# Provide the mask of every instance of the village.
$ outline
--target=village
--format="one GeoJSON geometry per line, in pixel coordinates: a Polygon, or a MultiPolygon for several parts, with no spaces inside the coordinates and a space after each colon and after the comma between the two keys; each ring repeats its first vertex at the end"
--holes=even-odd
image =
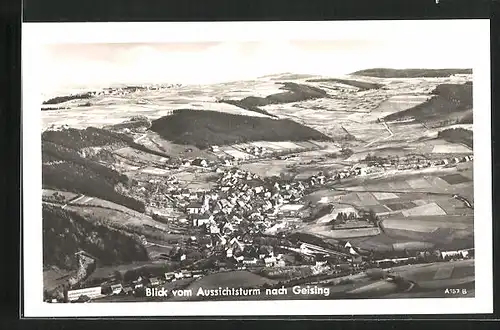
{"type": "MultiPolygon", "coordinates": [[[[126,281],[116,278],[94,287],[78,288],[67,292],[65,302],[84,302],[111,296],[141,296],[146,288],[156,288],[169,283],[190,283],[210,274],[239,270],[243,270],[274,275],[285,274],[295,267],[309,267],[310,274],[287,276],[290,283],[305,283],[319,276],[327,278],[356,274],[374,267],[389,268],[398,265],[465,259],[473,257],[474,248],[454,251],[403,251],[376,255],[353,246],[347,239],[338,244],[322,244],[312,241],[306,236],[299,236],[292,239],[281,233],[297,227],[301,223],[332,211],[332,207],[305,202],[304,197],[311,192],[324,187],[334,186],[346,179],[374,174],[390,170],[403,171],[445,166],[472,161],[472,155],[430,160],[418,156],[400,157],[376,157],[368,156],[365,160],[336,172],[319,172],[305,180],[289,180],[277,177],[263,178],[234,166],[234,162],[225,159],[218,162],[199,159],[184,161],[181,166],[195,168],[202,172],[216,172],[217,178],[214,186],[211,190],[187,189],[172,175],[163,180],[152,180],[138,183],[133,192],[145,200],[157,210],[175,210],[184,215],[176,218],[158,212],[151,215],[154,219],[177,226],[179,232],[190,236],[189,240],[176,243],[168,254],[164,254],[165,259],[179,263],[179,269],[170,272],[142,274],[131,280],[126,281]]],[[[355,215],[355,220],[369,226],[378,225],[366,216],[355,215]]],[[[148,246],[156,243],[143,237],[143,245],[148,246]]],[[[49,297],[47,301],[57,300],[49,297]]]]}

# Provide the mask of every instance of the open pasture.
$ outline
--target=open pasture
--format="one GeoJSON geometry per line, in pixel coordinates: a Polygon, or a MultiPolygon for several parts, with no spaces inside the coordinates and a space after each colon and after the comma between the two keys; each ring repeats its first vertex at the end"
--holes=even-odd
{"type": "Polygon", "coordinates": [[[378,139],[391,136],[389,132],[383,124],[377,123],[360,123],[352,122],[350,123],[345,123],[343,126],[349,133],[358,139],[367,142],[367,143],[378,139]]]}
{"type": "Polygon", "coordinates": [[[448,184],[452,185],[469,182],[472,180],[468,178],[462,175],[463,174],[455,173],[457,174],[452,174],[439,177],[448,183],[448,184]]]}
{"type": "Polygon", "coordinates": [[[299,229],[300,232],[306,233],[321,237],[327,239],[340,239],[357,237],[361,237],[374,236],[380,234],[380,229],[376,227],[365,228],[343,229],[334,229],[329,225],[315,224],[317,225],[307,225],[299,229]]]}
{"type": "Polygon", "coordinates": [[[357,181],[363,185],[349,186],[341,188],[344,194],[334,198],[335,202],[351,204],[361,208],[372,209],[382,217],[394,213],[402,213],[404,217],[427,216],[442,216],[449,215],[460,216],[473,215],[473,209],[467,207],[463,201],[453,198],[453,194],[458,194],[473,203],[473,182],[462,174],[466,172],[457,173],[455,169],[451,168],[445,171],[433,172],[421,176],[415,175],[397,177],[392,182],[390,177],[374,180],[365,178],[364,182],[357,181]],[[447,178],[451,183],[453,179],[461,183],[450,184],[442,178],[447,178]]]}
{"type": "Polygon", "coordinates": [[[338,203],[342,203],[356,205],[361,205],[362,203],[357,193],[344,193],[346,194],[339,195],[338,194],[336,199],[335,197],[335,201],[338,203]]]}
{"type": "Polygon", "coordinates": [[[340,186],[347,190],[357,190],[386,193],[393,193],[397,194],[409,192],[419,192],[423,193],[427,192],[442,193],[460,193],[461,189],[468,185],[472,186],[472,181],[464,176],[472,170],[465,170],[458,173],[456,168],[452,167],[449,168],[426,169],[416,170],[412,170],[398,173],[386,172],[383,176],[373,177],[357,177],[350,181],[343,181],[340,186]],[[451,185],[442,178],[452,174],[458,174],[465,177],[462,182],[451,185]],[[459,190],[454,186],[464,184],[459,190]]]}
{"type": "Polygon", "coordinates": [[[399,198],[399,196],[393,193],[387,193],[377,192],[372,193],[372,194],[376,199],[380,201],[382,200],[395,199],[399,198]]]}
{"type": "Polygon", "coordinates": [[[383,227],[387,229],[404,230],[412,231],[422,233],[431,233],[438,229],[438,226],[432,222],[422,223],[423,222],[412,221],[390,220],[383,220],[383,227]]]}
{"type": "Polygon", "coordinates": [[[406,191],[411,189],[412,188],[406,181],[402,180],[396,180],[398,181],[389,182],[390,187],[395,190],[401,190],[406,191]]]}
{"type": "Polygon", "coordinates": [[[349,238],[349,242],[354,246],[367,251],[371,250],[376,251],[393,251],[393,244],[399,242],[400,240],[390,237],[381,232],[381,233],[375,236],[367,237],[349,238]]]}
{"type": "Polygon", "coordinates": [[[432,242],[428,242],[417,240],[407,237],[393,237],[382,232],[376,236],[368,237],[350,238],[349,241],[352,245],[364,250],[370,251],[371,250],[381,252],[387,251],[422,250],[428,249],[434,247],[434,245],[432,242]]]}
{"type": "Polygon", "coordinates": [[[275,146],[277,149],[284,150],[290,150],[303,149],[303,147],[293,142],[283,141],[272,141],[274,142],[269,142],[267,143],[271,146],[275,146]]]}
{"type": "Polygon", "coordinates": [[[418,283],[422,281],[429,281],[434,280],[440,277],[457,278],[474,275],[474,258],[465,260],[443,263],[442,262],[430,264],[419,265],[418,267],[412,266],[406,266],[395,268],[393,268],[393,272],[404,277],[406,279],[415,281],[418,283]],[[435,275],[439,272],[438,276],[435,275]]]}
{"type": "Polygon", "coordinates": [[[385,228],[384,226],[384,233],[389,236],[403,241],[412,241],[429,242],[434,244],[439,243],[444,243],[442,239],[436,241],[433,237],[433,233],[437,232],[437,228],[434,232],[428,232],[409,230],[403,229],[385,228]]]}
{"type": "MultiPolygon", "coordinates": [[[[156,133],[152,131],[147,131],[147,140],[151,141],[157,148],[166,154],[174,158],[181,158],[188,159],[201,158],[211,160],[217,159],[217,156],[207,150],[201,150],[195,146],[189,145],[182,145],[173,143],[169,141],[163,139],[156,133]]],[[[140,142],[143,143],[142,139],[140,142]]]]}
{"type": "Polygon", "coordinates": [[[392,211],[399,211],[413,208],[417,205],[413,202],[400,202],[402,203],[384,204],[392,211]]]}
{"type": "Polygon", "coordinates": [[[249,158],[254,158],[253,156],[245,152],[243,152],[231,146],[225,146],[220,148],[226,155],[235,159],[242,160],[251,159],[249,158]]]}
{"type": "Polygon", "coordinates": [[[393,245],[393,249],[396,251],[403,251],[407,250],[408,251],[415,250],[420,251],[433,248],[434,244],[428,242],[414,241],[407,241],[409,242],[405,242],[395,243],[393,245]]]}
{"type": "Polygon", "coordinates": [[[112,226],[117,225],[118,227],[131,225],[139,227],[146,224],[154,226],[158,225],[160,229],[169,230],[166,226],[153,220],[149,217],[145,215],[139,216],[133,213],[135,211],[126,211],[107,207],[105,202],[97,202],[97,200],[93,200],[92,202],[85,205],[68,205],[67,209],[73,210],[83,215],[87,215],[87,219],[101,221],[112,226]]]}
{"type": "Polygon", "coordinates": [[[326,188],[324,189],[317,190],[313,192],[312,192],[304,197],[304,199],[305,203],[310,202],[309,201],[313,203],[317,203],[325,198],[329,199],[330,200],[340,199],[345,193],[341,192],[339,192],[326,188]]]}
{"type": "Polygon", "coordinates": [[[86,217],[90,221],[102,223],[114,228],[140,234],[157,239],[166,240],[170,238],[174,238],[183,237],[183,235],[169,234],[170,230],[169,225],[154,220],[150,217],[146,215],[129,209],[125,207],[102,199],[95,198],[84,205],[68,205],[67,209],[72,210],[86,217]]]}
{"type": "Polygon", "coordinates": [[[436,271],[434,275],[433,280],[437,280],[446,279],[450,278],[454,270],[454,268],[453,264],[445,264],[436,271]]]}
{"type": "Polygon", "coordinates": [[[294,176],[294,180],[306,180],[312,176],[317,174],[318,172],[318,170],[316,169],[314,170],[298,170],[299,173],[294,176]]]}
{"type": "Polygon", "coordinates": [[[437,201],[437,204],[449,215],[468,215],[473,216],[474,212],[474,210],[465,206],[464,202],[454,198],[449,198],[451,199],[442,199],[437,201]]]}
{"type": "Polygon", "coordinates": [[[120,159],[129,160],[138,164],[150,165],[155,164],[162,165],[160,164],[165,164],[166,158],[161,156],[156,155],[129,147],[118,149],[113,152],[116,156],[117,154],[120,159]]]}
{"type": "Polygon", "coordinates": [[[442,248],[464,248],[473,246],[473,226],[471,222],[457,221],[453,221],[454,216],[430,217],[426,220],[414,218],[408,218],[404,220],[393,218],[389,220],[383,220],[381,223],[385,234],[393,238],[416,241],[429,242],[441,247],[442,248]]]}
{"type": "Polygon", "coordinates": [[[214,173],[208,172],[197,172],[186,170],[181,172],[175,173],[175,177],[180,183],[183,187],[195,190],[199,189],[202,190],[208,190],[214,187],[216,183],[214,173]]]}
{"type": "Polygon", "coordinates": [[[371,205],[365,207],[361,206],[360,208],[367,209],[374,211],[377,215],[380,215],[384,214],[388,212],[392,212],[392,210],[390,210],[384,205],[371,205]]]}
{"type": "Polygon", "coordinates": [[[449,183],[442,179],[442,177],[436,176],[424,176],[424,179],[428,182],[438,191],[448,192],[451,188],[449,183]]]}
{"type": "Polygon", "coordinates": [[[460,144],[454,144],[448,143],[450,144],[446,144],[442,143],[444,144],[438,144],[434,146],[432,151],[433,153],[444,154],[471,154],[472,150],[465,146],[460,144]]]}
{"type": "Polygon", "coordinates": [[[416,179],[411,179],[407,180],[408,185],[412,188],[415,189],[425,189],[430,188],[433,186],[424,178],[414,178],[416,179]]]}
{"type": "Polygon", "coordinates": [[[313,148],[317,148],[322,147],[326,148],[330,147],[334,149],[335,150],[340,149],[335,144],[327,142],[323,142],[305,141],[298,141],[300,142],[295,142],[295,144],[306,149],[313,148]]]}
{"type": "Polygon", "coordinates": [[[393,113],[406,110],[413,107],[426,101],[430,97],[427,95],[397,95],[391,97],[379,104],[378,108],[375,108],[373,112],[382,113],[379,115],[384,116],[393,113]]]}
{"type": "Polygon", "coordinates": [[[140,170],[142,173],[147,174],[159,176],[167,176],[171,174],[171,171],[166,169],[156,168],[157,167],[147,166],[149,167],[141,168],[140,170]]]}
{"type": "MultiPolygon", "coordinates": [[[[473,215],[467,215],[463,216],[459,215],[449,215],[427,216],[414,216],[410,218],[403,218],[399,215],[395,215],[388,218],[390,220],[411,221],[434,222],[440,224],[445,223],[449,224],[445,226],[453,226],[452,223],[465,224],[468,226],[472,226],[474,222],[474,218],[473,215]]],[[[457,225],[460,226],[462,225],[457,225]]]]}
{"type": "Polygon", "coordinates": [[[241,169],[245,170],[264,178],[267,177],[278,176],[284,172],[288,172],[287,167],[288,163],[284,160],[264,160],[251,163],[247,163],[240,165],[241,169]]]}
{"type": "Polygon", "coordinates": [[[418,216],[429,216],[442,215],[446,215],[446,212],[435,203],[430,203],[428,204],[414,207],[414,208],[403,210],[402,213],[405,217],[418,216]]]}
{"type": "Polygon", "coordinates": [[[361,193],[357,193],[357,195],[360,200],[362,205],[370,206],[373,205],[379,205],[379,203],[371,193],[367,192],[359,192],[361,193]]]}
{"type": "MultiPolygon", "coordinates": [[[[376,182],[368,183],[370,182],[363,184],[366,189],[366,191],[372,191],[374,196],[380,196],[385,198],[393,195],[390,195],[395,193],[392,193],[393,188],[390,186],[388,182],[376,182]]],[[[395,196],[397,197],[392,197],[395,198],[399,198],[399,196],[395,196]]],[[[383,200],[390,199],[391,198],[387,198],[383,200]]],[[[375,197],[378,199],[380,198],[375,197]]]]}

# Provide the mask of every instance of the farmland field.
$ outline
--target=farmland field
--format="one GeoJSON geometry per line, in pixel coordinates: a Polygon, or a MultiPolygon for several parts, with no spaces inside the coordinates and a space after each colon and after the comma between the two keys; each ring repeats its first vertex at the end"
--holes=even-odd
{"type": "Polygon", "coordinates": [[[472,153],[472,150],[467,147],[460,145],[446,144],[448,145],[435,145],[432,151],[433,153],[446,154],[444,153],[457,154],[468,154],[472,153]]]}
{"type": "Polygon", "coordinates": [[[393,193],[380,193],[374,192],[373,195],[376,199],[380,201],[380,200],[395,199],[399,196],[393,193]]]}
{"type": "Polygon", "coordinates": [[[432,185],[423,178],[419,179],[413,179],[407,180],[407,182],[410,186],[410,187],[414,189],[428,188],[432,187],[430,186],[432,185]]]}
{"type": "Polygon", "coordinates": [[[449,184],[452,185],[468,182],[472,181],[470,180],[472,179],[467,178],[462,175],[457,173],[458,174],[452,174],[440,177],[444,180],[449,184]]]}
{"type": "Polygon", "coordinates": [[[384,228],[390,229],[403,230],[419,232],[424,233],[431,233],[438,229],[438,226],[430,222],[423,224],[416,223],[412,221],[385,220],[384,219],[383,224],[384,228]]]}
{"type": "Polygon", "coordinates": [[[395,243],[393,245],[393,249],[396,251],[400,251],[409,250],[407,251],[415,250],[420,251],[432,248],[434,246],[433,244],[428,242],[414,241],[407,241],[409,242],[395,243]]]}
{"type": "Polygon", "coordinates": [[[419,206],[417,206],[413,208],[402,211],[402,212],[405,217],[416,216],[425,216],[442,215],[446,215],[446,212],[439,207],[436,203],[430,203],[425,205],[419,206]]]}
{"type": "MultiPolygon", "coordinates": [[[[430,232],[434,231],[438,228],[448,228],[464,230],[470,228],[471,226],[470,224],[462,222],[449,222],[444,219],[439,220],[434,217],[428,217],[427,216],[428,220],[423,220],[423,218],[417,219],[412,218],[400,220],[396,219],[389,219],[383,220],[383,225],[385,228],[394,229],[410,230],[426,232],[430,232]]],[[[453,217],[445,217],[448,219],[453,217]]]]}
{"type": "Polygon", "coordinates": [[[416,206],[414,202],[405,202],[403,203],[397,203],[391,204],[387,204],[385,205],[393,211],[398,211],[412,208],[416,206]]]}
{"type": "Polygon", "coordinates": [[[380,234],[380,229],[375,227],[367,228],[341,229],[332,229],[331,226],[317,225],[309,225],[302,228],[298,231],[318,236],[324,238],[336,239],[347,238],[359,237],[374,236],[380,234]]]}
{"type": "Polygon", "coordinates": [[[241,168],[254,174],[256,174],[261,177],[266,177],[279,176],[283,172],[287,172],[286,166],[287,166],[286,161],[259,161],[257,162],[249,163],[241,165],[241,168]]]}
{"type": "Polygon", "coordinates": [[[374,197],[371,193],[357,193],[357,195],[360,200],[362,205],[370,206],[371,205],[378,205],[379,203],[374,197]]]}
{"type": "Polygon", "coordinates": [[[394,182],[390,182],[389,184],[391,187],[392,188],[396,190],[407,190],[413,188],[405,181],[392,181],[394,182]]]}

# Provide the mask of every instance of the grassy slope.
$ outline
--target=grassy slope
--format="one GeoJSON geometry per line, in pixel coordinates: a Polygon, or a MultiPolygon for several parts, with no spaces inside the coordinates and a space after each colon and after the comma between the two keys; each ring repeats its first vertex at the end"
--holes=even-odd
{"type": "Polygon", "coordinates": [[[290,120],[277,120],[266,118],[235,115],[213,111],[193,111],[184,109],[175,112],[173,115],[163,117],[156,120],[152,123],[151,130],[157,133],[164,139],[180,144],[194,145],[202,149],[209,147],[211,145],[225,145],[250,141],[262,140],[269,141],[291,141],[314,140],[331,140],[327,136],[311,128],[302,125],[290,120]]]}
{"type": "Polygon", "coordinates": [[[121,146],[126,145],[122,139],[110,132],[102,133],[103,130],[89,128],[85,130],[77,130],[73,129],[53,132],[47,131],[42,134],[42,159],[44,163],[42,167],[42,183],[44,188],[52,188],[84,194],[101,198],[112,201],[138,211],[143,212],[145,208],[144,203],[119,193],[115,189],[118,184],[128,185],[129,181],[127,177],[108,167],[96,161],[82,157],[78,152],[82,148],[100,146],[116,145],[121,146]]]}
{"type": "Polygon", "coordinates": [[[436,87],[436,89],[432,92],[433,97],[423,103],[409,109],[391,114],[383,118],[387,121],[409,118],[414,118],[418,120],[427,121],[445,119],[447,115],[455,113],[465,112],[472,109],[472,84],[443,84],[436,87]]]}
{"type": "Polygon", "coordinates": [[[472,74],[472,69],[399,69],[377,68],[355,71],[352,75],[365,76],[384,78],[407,78],[430,77],[448,77],[455,74],[472,74]]]}

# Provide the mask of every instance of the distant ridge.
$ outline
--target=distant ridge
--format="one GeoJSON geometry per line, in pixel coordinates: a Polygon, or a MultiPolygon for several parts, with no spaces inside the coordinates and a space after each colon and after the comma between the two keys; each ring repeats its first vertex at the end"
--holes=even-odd
{"type": "Polygon", "coordinates": [[[230,114],[214,111],[192,111],[188,109],[181,109],[168,116],[160,118],[152,122],[151,130],[159,134],[162,138],[178,144],[193,145],[201,149],[205,149],[212,145],[227,145],[261,140],[268,141],[301,141],[308,140],[327,141],[332,139],[316,130],[287,119],[274,119],[262,117],[254,117],[230,114]]]}
{"type": "Polygon", "coordinates": [[[338,83],[355,87],[359,88],[361,90],[378,89],[384,86],[381,84],[367,82],[355,80],[342,79],[334,78],[318,78],[316,79],[309,79],[305,81],[308,82],[318,82],[329,83],[327,82],[334,83],[338,83]]]}
{"type": "Polygon", "coordinates": [[[258,79],[262,79],[281,80],[295,80],[306,79],[315,77],[315,75],[309,74],[305,74],[295,73],[285,72],[287,73],[272,74],[259,77],[258,78],[258,79]]]}
{"type": "Polygon", "coordinates": [[[374,77],[385,78],[410,78],[429,77],[427,78],[436,77],[448,77],[452,75],[459,74],[472,74],[472,69],[458,69],[454,68],[442,69],[400,69],[378,68],[369,69],[357,71],[350,74],[353,75],[374,77]]]}

